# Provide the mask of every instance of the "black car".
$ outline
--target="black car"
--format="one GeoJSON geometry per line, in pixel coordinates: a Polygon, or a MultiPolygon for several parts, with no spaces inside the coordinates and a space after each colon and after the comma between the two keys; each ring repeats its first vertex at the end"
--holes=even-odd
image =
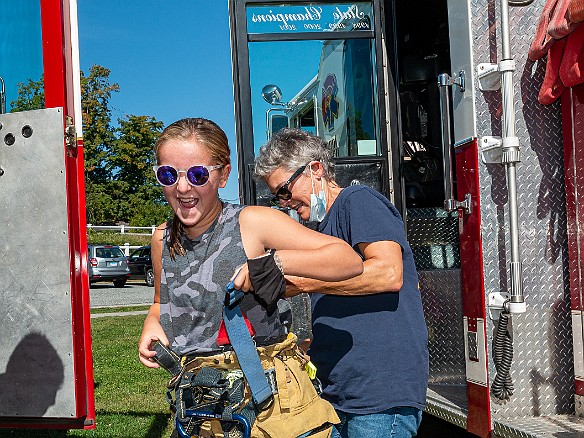
{"type": "Polygon", "coordinates": [[[154,284],[154,278],[152,266],[151,251],[151,246],[143,246],[133,251],[128,258],[128,266],[130,270],[130,279],[144,279],[147,285],[152,287],[154,284]]]}

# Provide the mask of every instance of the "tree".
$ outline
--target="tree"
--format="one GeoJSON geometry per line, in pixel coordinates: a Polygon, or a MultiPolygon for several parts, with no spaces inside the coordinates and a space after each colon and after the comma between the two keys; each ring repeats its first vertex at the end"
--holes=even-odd
{"type": "MultiPolygon", "coordinates": [[[[97,64],[90,68],[88,76],[81,72],[81,95],[85,167],[86,203],[87,223],[106,225],[123,221],[135,226],[147,226],[159,224],[171,215],[171,211],[165,202],[160,189],[156,183],[152,168],[155,163],[154,144],[163,127],[163,123],[150,116],[127,115],[117,120],[117,126],[112,125],[110,102],[112,93],[120,91],[118,83],[110,84],[110,70],[97,64]]],[[[12,112],[44,108],[44,82],[42,77],[38,82],[29,79],[27,83],[18,83],[18,98],[11,102],[12,112]]]]}
{"type": "Polygon", "coordinates": [[[163,123],[149,116],[139,116],[131,115],[118,120],[119,126],[117,132],[117,140],[113,145],[110,162],[112,169],[119,181],[124,181],[130,195],[128,199],[128,222],[137,226],[145,226],[157,224],[169,216],[169,207],[165,204],[163,195],[156,181],[152,167],[157,163],[153,147],[158,136],[164,127],[163,123]]]}
{"type": "Polygon", "coordinates": [[[108,164],[111,146],[115,139],[115,133],[111,123],[111,110],[109,106],[109,102],[113,92],[120,92],[118,83],[110,84],[109,80],[110,70],[101,66],[95,65],[90,68],[88,77],[81,72],[81,95],[85,164],[85,176],[87,184],[94,184],[105,183],[112,179],[108,164]]]}
{"type": "Polygon", "coordinates": [[[44,81],[44,74],[39,81],[33,81],[30,77],[26,83],[17,83],[18,91],[18,95],[16,100],[10,102],[11,108],[12,106],[11,112],[25,111],[30,110],[45,108],[44,81]]]}
{"type": "Polygon", "coordinates": [[[130,115],[119,120],[119,127],[117,131],[117,139],[112,145],[108,162],[111,171],[115,173],[117,179],[128,183],[130,193],[135,194],[145,186],[156,186],[156,181],[151,167],[156,164],[156,160],[153,146],[158,136],[164,127],[163,123],[149,116],[140,116],[130,115]]]}
{"type": "Polygon", "coordinates": [[[152,168],[156,161],[154,151],[154,144],[163,127],[163,123],[149,116],[141,116],[129,115],[118,120],[118,127],[116,131],[116,138],[109,151],[108,166],[113,178],[108,185],[113,197],[112,202],[117,217],[135,226],[146,226],[158,224],[169,216],[169,208],[163,202],[163,195],[156,182],[152,168]]]}

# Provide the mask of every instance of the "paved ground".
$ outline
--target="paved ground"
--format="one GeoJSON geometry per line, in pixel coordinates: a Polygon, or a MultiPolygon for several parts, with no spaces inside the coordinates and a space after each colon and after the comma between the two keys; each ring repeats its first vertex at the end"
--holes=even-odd
{"type": "Polygon", "coordinates": [[[90,298],[91,308],[98,307],[103,307],[151,304],[153,299],[154,288],[146,286],[144,282],[137,281],[128,282],[123,288],[117,288],[111,283],[97,283],[90,286],[90,298]]]}

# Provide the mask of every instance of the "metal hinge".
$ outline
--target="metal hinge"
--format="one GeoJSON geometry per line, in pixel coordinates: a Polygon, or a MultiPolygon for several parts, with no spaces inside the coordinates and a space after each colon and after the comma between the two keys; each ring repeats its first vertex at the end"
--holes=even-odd
{"type": "Polygon", "coordinates": [[[472,214],[472,200],[471,195],[467,193],[465,197],[464,201],[459,201],[455,199],[446,199],[444,202],[444,209],[449,212],[459,209],[463,209],[466,214],[472,214]]]}
{"type": "Polygon", "coordinates": [[[75,156],[77,151],[77,140],[76,129],[71,116],[66,116],[65,135],[65,139],[66,149],[69,156],[75,156]]]}
{"type": "Polygon", "coordinates": [[[458,72],[458,77],[452,77],[445,73],[438,75],[438,86],[440,87],[457,85],[462,93],[464,93],[466,88],[466,77],[465,72],[466,71],[462,70],[458,72]]]}

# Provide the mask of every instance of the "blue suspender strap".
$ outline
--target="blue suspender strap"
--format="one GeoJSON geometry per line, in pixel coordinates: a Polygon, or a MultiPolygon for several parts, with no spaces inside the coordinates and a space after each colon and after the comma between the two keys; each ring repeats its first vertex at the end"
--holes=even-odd
{"type": "Polygon", "coordinates": [[[238,304],[238,299],[232,299],[232,295],[242,299],[243,295],[240,291],[234,289],[232,280],[226,287],[226,300],[224,308],[223,317],[225,326],[231,345],[234,350],[241,368],[250,388],[255,405],[259,407],[272,396],[272,391],[265,374],[258,354],[238,304]],[[233,304],[234,300],[236,305],[232,307],[228,304],[233,304]]]}

